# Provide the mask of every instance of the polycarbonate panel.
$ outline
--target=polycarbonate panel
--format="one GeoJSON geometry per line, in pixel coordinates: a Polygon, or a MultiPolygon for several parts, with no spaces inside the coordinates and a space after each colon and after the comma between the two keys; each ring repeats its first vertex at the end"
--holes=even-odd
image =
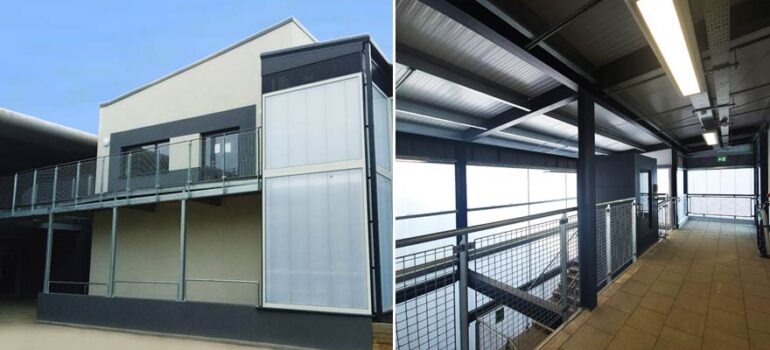
{"type": "Polygon", "coordinates": [[[528,178],[527,169],[521,168],[491,167],[489,166],[467,166],[467,177],[468,207],[473,208],[522,203],[528,202],[528,178]]]}
{"type": "Polygon", "coordinates": [[[397,161],[395,172],[401,181],[397,180],[395,190],[396,216],[412,215],[453,210],[455,209],[454,164],[401,161],[397,161]]]}
{"type": "Polygon", "coordinates": [[[374,142],[376,162],[377,166],[390,171],[391,169],[391,137],[392,133],[390,120],[392,119],[389,114],[388,99],[379,89],[375,88],[373,95],[373,110],[375,138],[374,142]]]}
{"type": "Polygon", "coordinates": [[[360,75],[271,95],[265,97],[264,132],[265,142],[265,169],[274,169],[360,159],[362,158],[363,115],[362,110],[362,84],[360,75]]]}
{"type": "Polygon", "coordinates": [[[266,302],[270,304],[340,308],[368,311],[367,272],[369,265],[367,258],[366,212],[364,205],[364,175],[362,169],[353,169],[265,179],[266,211],[265,254],[266,302]]]}
{"type": "Polygon", "coordinates": [[[379,261],[381,281],[381,289],[378,294],[382,300],[383,304],[383,310],[388,310],[392,309],[393,276],[393,251],[392,247],[393,243],[393,221],[392,184],[390,179],[378,174],[377,177],[377,184],[378,222],[379,248],[380,256],[379,261]]]}

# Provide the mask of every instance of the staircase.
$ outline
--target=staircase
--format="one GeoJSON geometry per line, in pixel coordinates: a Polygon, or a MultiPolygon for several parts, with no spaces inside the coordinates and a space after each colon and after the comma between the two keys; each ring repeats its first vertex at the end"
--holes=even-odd
{"type": "MultiPolygon", "coordinates": [[[[579,266],[577,262],[571,261],[569,266],[567,275],[568,291],[567,295],[568,299],[569,312],[570,314],[576,311],[576,307],[579,303],[579,284],[580,286],[579,278],[579,266]]],[[[553,291],[551,296],[548,300],[557,304],[560,305],[562,298],[562,287],[560,283],[554,291],[553,291]]]]}

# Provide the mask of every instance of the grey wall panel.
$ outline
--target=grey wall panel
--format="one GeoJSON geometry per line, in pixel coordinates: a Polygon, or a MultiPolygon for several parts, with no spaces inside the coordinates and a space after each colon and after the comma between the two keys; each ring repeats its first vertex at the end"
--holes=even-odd
{"type": "Polygon", "coordinates": [[[39,294],[37,319],[45,321],[78,324],[197,336],[326,349],[363,349],[372,347],[372,317],[279,310],[260,309],[249,306],[192,302],[182,302],[58,294],[39,294]]]}

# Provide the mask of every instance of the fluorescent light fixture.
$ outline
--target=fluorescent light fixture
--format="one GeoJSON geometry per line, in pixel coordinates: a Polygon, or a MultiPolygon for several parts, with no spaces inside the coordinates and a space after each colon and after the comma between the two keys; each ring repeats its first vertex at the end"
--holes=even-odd
{"type": "Polygon", "coordinates": [[[716,131],[706,131],[708,132],[703,132],[703,134],[702,135],[707,145],[712,146],[717,144],[718,142],[717,135],[716,131]]]}
{"type": "Polygon", "coordinates": [[[646,29],[645,34],[651,43],[656,54],[683,96],[693,95],[703,91],[702,74],[702,68],[693,29],[688,4],[679,0],[636,0],[630,7],[639,11],[637,17],[641,16],[642,21],[636,20],[646,29]],[[677,12],[677,4],[682,8],[677,12]]]}

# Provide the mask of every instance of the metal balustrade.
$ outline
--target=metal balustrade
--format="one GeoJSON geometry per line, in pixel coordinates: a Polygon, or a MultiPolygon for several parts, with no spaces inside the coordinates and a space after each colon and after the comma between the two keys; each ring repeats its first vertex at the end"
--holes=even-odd
{"type": "MultiPolygon", "coordinates": [[[[532,349],[553,330],[578,310],[580,300],[577,237],[578,226],[575,207],[528,216],[397,240],[396,245],[404,253],[396,258],[396,344],[398,349],[467,349],[473,346],[477,349],[532,349]],[[540,219],[547,221],[478,237],[471,242],[468,235],[496,228],[503,228],[540,219]],[[458,243],[436,247],[438,241],[445,242],[452,237],[458,243]],[[548,220],[554,216],[562,218],[548,220]]],[[[597,204],[597,249],[603,253],[597,255],[597,283],[604,286],[636,258],[635,201],[630,199],[597,204]]]]}
{"type": "Polygon", "coordinates": [[[173,143],[160,144],[131,151],[25,171],[0,177],[0,217],[31,215],[49,211],[64,211],[95,207],[106,201],[189,191],[198,189],[223,188],[240,183],[237,181],[260,177],[260,157],[259,153],[260,129],[219,134],[173,143]]]}
{"type": "Polygon", "coordinates": [[[757,210],[756,201],[758,196],[751,194],[686,194],[687,204],[687,214],[705,217],[715,217],[739,219],[754,219],[757,210]]]}

